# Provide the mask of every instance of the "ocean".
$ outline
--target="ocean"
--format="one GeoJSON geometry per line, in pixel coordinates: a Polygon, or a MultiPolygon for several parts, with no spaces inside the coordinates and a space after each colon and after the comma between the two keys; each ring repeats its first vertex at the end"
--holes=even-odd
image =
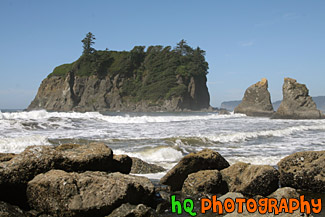
{"type": "MultiPolygon", "coordinates": [[[[0,111],[0,152],[9,153],[20,153],[29,145],[47,145],[67,143],[75,143],[84,144],[95,141],[103,142],[109,146],[115,154],[124,154],[137,157],[147,162],[156,164],[168,169],[175,165],[181,158],[191,152],[199,151],[205,148],[213,149],[221,154],[232,164],[239,161],[255,164],[264,164],[274,166],[284,157],[298,151],[317,150],[324,150],[325,144],[325,120],[273,120],[268,118],[250,117],[241,114],[219,115],[215,113],[190,112],[186,113],[167,113],[163,112],[149,113],[135,113],[109,112],[105,113],[93,112],[80,113],[72,112],[22,111],[0,111]]],[[[152,179],[159,179],[165,173],[145,174],[152,179]]]]}

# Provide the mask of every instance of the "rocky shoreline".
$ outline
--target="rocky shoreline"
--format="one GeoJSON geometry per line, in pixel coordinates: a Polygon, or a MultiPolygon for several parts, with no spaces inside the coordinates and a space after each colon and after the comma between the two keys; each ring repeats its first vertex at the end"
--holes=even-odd
{"type": "MultiPolygon", "coordinates": [[[[145,177],[132,174],[154,173],[164,171],[162,167],[144,162],[140,159],[130,157],[126,155],[114,155],[112,150],[103,143],[92,143],[87,145],[67,144],[56,146],[31,146],[27,148],[21,154],[0,154],[0,216],[28,216],[32,217],[71,216],[178,216],[171,213],[170,197],[175,194],[180,201],[191,197],[195,202],[200,198],[210,198],[216,194],[220,200],[227,198],[278,198],[298,198],[301,190],[322,194],[325,190],[325,151],[315,151],[299,152],[286,157],[277,164],[277,169],[267,165],[253,165],[239,162],[231,165],[217,152],[207,149],[185,156],[170,170],[161,178],[160,183],[155,183],[145,177]]],[[[199,216],[216,216],[211,213],[199,214],[199,204],[195,208],[199,216]]],[[[240,216],[261,216],[256,213],[245,213],[240,216]]],[[[237,216],[236,213],[229,213],[226,217],[237,216]]],[[[297,210],[292,216],[302,216],[297,210]]],[[[275,216],[270,213],[262,216],[275,216]]],[[[276,216],[287,216],[283,213],[276,216]]]]}

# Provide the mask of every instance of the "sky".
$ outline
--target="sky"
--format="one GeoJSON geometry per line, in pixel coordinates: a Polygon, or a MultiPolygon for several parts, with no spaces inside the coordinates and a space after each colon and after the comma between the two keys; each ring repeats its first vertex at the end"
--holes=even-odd
{"type": "Polygon", "coordinates": [[[212,106],[219,107],[221,102],[241,99],[246,88],[265,77],[269,80],[269,90],[273,101],[282,99],[282,86],[284,77],[296,78],[298,82],[307,84],[311,96],[325,95],[325,1],[321,0],[213,0],[163,0],[159,1],[147,0],[90,1],[82,0],[56,1],[32,0],[0,0],[0,39],[1,43],[0,60],[0,109],[25,109],[35,96],[41,81],[59,65],[73,62],[82,55],[82,40],[88,32],[92,32],[96,38],[94,48],[98,50],[129,50],[138,45],[152,45],[175,46],[181,39],[185,39],[191,47],[199,47],[206,51],[206,59],[209,64],[208,85],[212,106]]]}

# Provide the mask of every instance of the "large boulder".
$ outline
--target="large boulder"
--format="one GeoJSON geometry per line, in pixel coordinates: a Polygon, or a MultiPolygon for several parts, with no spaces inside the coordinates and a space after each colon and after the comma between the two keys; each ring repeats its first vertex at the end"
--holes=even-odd
{"type": "Polygon", "coordinates": [[[170,170],[169,170],[165,176],[161,178],[160,183],[170,186],[172,191],[176,191],[181,190],[184,181],[189,174],[197,172],[201,170],[214,170],[212,169],[220,170],[229,167],[229,163],[217,152],[207,149],[195,153],[191,153],[184,157],[170,170]]]}
{"type": "Polygon", "coordinates": [[[309,97],[309,92],[306,85],[298,83],[295,79],[285,78],[282,90],[283,92],[283,99],[279,107],[276,112],[271,118],[278,119],[316,119],[325,118],[321,111],[318,110],[315,103],[310,95],[309,97]]]}
{"type": "Polygon", "coordinates": [[[298,189],[308,190],[314,192],[325,192],[325,151],[307,151],[305,152],[301,152],[295,153],[284,158],[277,164],[280,174],[280,182],[282,186],[286,186],[291,187],[298,189]]]}
{"type": "Polygon", "coordinates": [[[248,195],[261,195],[266,196],[273,192],[278,188],[279,178],[279,172],[271,166],[265,165],[253,165],[246,163],[239,162],[234,164],[227,168],[221,171],[222,179],[227,183],[229,191],[234,192],[239,192],[248,195]]]}
{"type": "Polygon", "coordinates": [[[165,170],[163,167],[153,164],[148,163],[138,158],[134,157],[132,157],[132,162],[131,173],[136,174],[144,174],[153,173],[164,172],[165,170]]]}
{"type": "Polygon", "coordinates": [[[279,201],[283,198],[289,199],[292,198],[299,199],[300,194],[298,193],[296,189],[289,187],[283,187],[278,189],[270,195],[269,194],[268,198],[274,198],[278,200],[279,201]]]}
{"type": "Polygon", "coordinates": [[[128,203],[124,204],[123,204],[118,208],[116,209],[109,215],[106,217],[156,217],[158,216],[156,212],[152,209],[149,207],[142,204],[137,205],[133,205],[128,203]]]}
{"type": "Polygon", "coordinates": [[[62,154],[49,146],[30,146],[25,149],[22,153],[16,156],[11,160],[0,163],[0,199],[7,202],[25,207],[27,206],[26,201],[26,194],[25,196],[27,182],[34,178],[37,174],[45,172],[58,167],[62,164],[63,160],[62,154]]]}
{"type": "Polygon", "coordinates": [[[247,89],[241,102],[234,110],[235,113],[240,113],[245,114],[249,116],[264,116],[271,117],[274,112],[269,91],[268,90],[268,83],[267,79],[263,78],[263,79],[255,84],[254,84],[247,88],[247,89]]]}
{"type": "Polygon", "coordinates": [[[227,192],[227,189],[223,188],[222,182],[222,178],[221,173],[217,170],[202,170],[195,173],[189,174],[184,183],[181,191],[187,195],[193,196],[197,195],[201,193],[212,194],[223,193],[227,192]]]}
{"type": "Polygon", "coordinates": [[[89,171],[82,173],[70,173],[60,170],[52,170],[46,173],[38,175],[28,183],[27,192],[27,196],[29,204],[33,209],[47,213],[56,216],[103,216],[109,214],[124,203],[138,204],[142,203],[148,205],[153,204],[154,192],[154,187],[150,180],[144,177],[140,177],[116,173],[95,172],[89,171]]]}
{"type": "Polygon", "coordinates": [[[29,146],[20,154],[16,155],[11,160],[0,163],[0,200],[1,200],[27,208],[26,197],[26,187],[27,183],[40,173],[44,173],[53,169],[61,169],[67,171],[81,172],[86,171],[120,171],[126,173],[130,171],[132,162],[129,157],[129,166],[127,166],[127,160],[118,157],[113,158],[113,151],[103,143],[92,143],[87,145],[67,144],[61,145],[57,147],[49,146],[29,146]]]}
{"type": "Polygon", "coordinates": [[[112,150],[103,143],[91,143],[86,145],[72,144],[64,144],[57,147],[56,146],[56,150],[60,152],[64,158],[64,160],[60,166],[55,168],[62,169],[66,171],[85,171],[89,170],[94,171],[107,171],[111,169],[113,160],[113,154],[112,150]]]}
{"type": "Polygon", "coordinates": [[[114,155],[113,157],[113,161],[111,167],[110,166],[109,171],[114,172],[120,172],[125,174],[129,174],[131,172],[132,162],[132,158],[127,155],[114,155]]]}

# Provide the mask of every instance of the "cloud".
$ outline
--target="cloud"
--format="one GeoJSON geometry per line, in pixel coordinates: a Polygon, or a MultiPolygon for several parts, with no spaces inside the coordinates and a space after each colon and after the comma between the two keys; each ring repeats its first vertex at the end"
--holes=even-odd
{"type": "Polygon", "coordinates": [[[293,12],[286,12],[285,14],[279,15],[273,19],[268,20],[266,21],[262,21],[258,23],[254,24],[254,27],[258,27],[257,28],[261,27],[265,27],[273,25],[275,25],[284,21],[289,21],[298,19],[302,16],[298,14],[293,12]]]}
{"type": "Polygon", "coordinates": [[[245,47],[250,47],[254,45],[254,41],[250,40],[252,41],[240,42],[240,46],[245,47]]]}
{"type": "Polygon", "coordinates": [[[299,18],[300,16],[298,14],[289,12],[284,14],[283,14],[282,18],[285,20],[294,20],[299,18]]]}

